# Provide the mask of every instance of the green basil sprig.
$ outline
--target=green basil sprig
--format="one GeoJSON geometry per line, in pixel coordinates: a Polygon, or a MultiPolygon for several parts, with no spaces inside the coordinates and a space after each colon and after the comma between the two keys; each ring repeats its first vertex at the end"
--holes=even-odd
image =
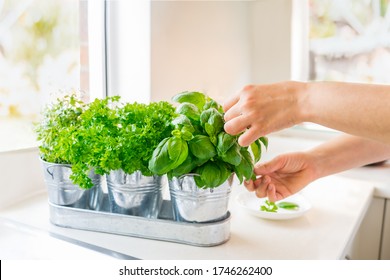
{"type": "Polygon", "coordinates": [[[151,159],[149,162],[149,169],[153,172],[160,175],[167,174],[169,178],[178,177],[190,173],[194,173],[199,175],[194,178],[199,188],[214,188],[220,185],[224,182],[235,172],[240,182],[255,178],[253,170],[254,162],[260,160],[262,146],[267,147],[268,141],[266,137],[259,138],[249,147],[241,147],[238,143],[238,135],[229,135],[224,130],[223,110],[221,105],[203,93],[187,91],[174,96],[171,100],[180,103],[176,109],[177,117],[172,120],[172,125],[175,127],[170,136],[162,141],[154,151],[151,159]]]}
{"type": "Polygon", "coordinates": [[[274,212],[274,213],[278,212],[278,209],[281,208],[288,210],[295,211],[300,209],[299,205],[293,202],[284,201],[276,203],[275,202],[271,202],[267,199],[266,199],[264,204],[260,206],[260,210],[262,211],[269,212],[274,212]]]}

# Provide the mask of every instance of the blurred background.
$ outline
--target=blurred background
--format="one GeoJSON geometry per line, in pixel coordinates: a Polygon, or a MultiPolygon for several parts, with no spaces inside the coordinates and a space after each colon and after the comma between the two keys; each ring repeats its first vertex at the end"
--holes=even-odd
{"type": "Polygon", "coordinates": [[[327,80],[390,84],[390,17],[389,0],[266,0],[226,1],[102,0],[0,0],[0,151],[13,150],[36,145],[32,125],[39,117],[40,110],[52,99],[70,91],[75,91],[83,95],[86,100],[107,95],[121,95],[125,100],[143,102],[168,100],[176,93],[187,90],[196,90],[205,92],[220,102],[250,83],[270,83],[285,80],[327,80]]]}

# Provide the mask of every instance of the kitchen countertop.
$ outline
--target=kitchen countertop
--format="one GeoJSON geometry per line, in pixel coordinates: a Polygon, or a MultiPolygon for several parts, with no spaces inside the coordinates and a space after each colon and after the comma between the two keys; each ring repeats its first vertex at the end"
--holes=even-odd
{"type": "Polygon", "coordinates": [[[373,196],[374,187],[369,184],[337,176],[331,176],[317,181],[303,191],[305,198],[312,204],[312,208],[301,217],[290,220],[266,220],[250,215],[238,206],[235,198],[240,192],[245,191],[244,187],[238,185],[234,186],[230,203],[231,221],[231,236],[229,241],[221,245],[213,247],[199,247],[168,242],[79,230],[58,227],[53,225],[49,222],[49,209],[47,203],[47,195],[43,193],[21,203],[0,211],[0,216],[28,226],[32,226],[41,230],[72,238],[141,259],[337,259],[341,258],[351,238],[355,233],[373,196]]]}
{"type": "MultiPolygon", "coordinates": [[[[34,228],[39,234],[40,240],[64,237],[73,242],[49,242],[51,248],[47,248],[47,258],[67,259],[70,252],[78,252],[78,257],[88,259],[92,256],[99,258],[108,256],[83,248],[86,244],[90,248],[100,251],[122,253],[115,256],[124,257],[128,256],[141,259],[338,259],[343,258],[349,243],[354,236],[374,196],[390,197],[390,186],[386,183],[390,181],[390,167],[386,164],[378,167],[365,167],[320,179],[312,183],[301,192],[313,207],[301,217],[290,220],[266,220],[250,215],[241,209],[236,201],[236,196],[242,192],[247,192],[243,186],[236,184],[233,188],[229,208],[231,215],[231,232],[230,239],[224,244],[212,247],[199,247],[169,242],[58,227],[49,222],[49,208],[47,202],[47,196],[44,188],[34,196],[6,208],[0,209],[0,220],[13,221],[22,228],[30,229],[34,228]],[[50,251],[59,251],[63,244],[69,244],[67,253],[50,255],[50,251]],[[76,246],[74,240],[81,242],[82,246],[76,246]],[[82,255],[79,251],[86,252],[82,255]]],[[[320,141],[295,139],[283,136],[275,136],[270,139],[269,151],[262,156],[264,161],[280,153],[295,150],[306,149],[320,141]]],[[[19,244],[15,242],[3,242],[8,235],[0,234],[0,259],[7,244],[19,244]]],[[[33,254],[28,255],[18,254],[13,258],[35,258],[33,254]]],[[[18,238],[28,238],[19,233],[18,238]]],[[[41,254],[38,258],[44,258],[46,254],[41,254]]],[[[7,227],[7,222],[1,225],[7,227]]]]}

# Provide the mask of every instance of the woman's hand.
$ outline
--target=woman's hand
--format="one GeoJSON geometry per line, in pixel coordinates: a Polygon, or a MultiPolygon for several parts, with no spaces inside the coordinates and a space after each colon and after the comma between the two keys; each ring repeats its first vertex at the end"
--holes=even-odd
{"type": "Polygon", "coordinates": [[[272,84],[246,86],[243,90],[224,104],[225,118],[225,132],[234,135],[242,134],[239,139],[240,146],[247,146],[260,137],[265,136],[272,132],[286,128],[302,122],[312,122],[353,135],[378,141],[390,145],[390,112],[389,108],[390,100],[390,85],[361,84],[334,82],[293,82],[289,81],[272,84]]]}
{"type": "Polygon", "coordinates": [[[280,155],[268,162],[255,165],[254,172],[259,177],[254,181],[250,181],[243,183],[249,191],[255,191],[258,197],[268,197],[270,201],[275,201],[280,200],[298,192],[311,182],[319,178],[357,167],[376,162],[389,159],[390,157],[390,145],[385,144],[377,141],[364,138],[347,135],[342,135],[304,152],[291,153],[280,155]]]}
{"type": "Polygon", "coordinates": [[[305,84],[298,82],[286,82],[268,85],[252,85],[244,87],[244,89],[224,104],[225,131],[230,134],[235,135],[245,132],[239,138],[239,144],[242,146],[248,146],[255,140],[272,132],[295,125],[303,121],[303,115],[301,111],[304,107],[301,103],[305,96],[305,84]]]}
{"type": "Polygon", "coordinates": [[[283,199],[298,192],[311,182],[318,178],[317,166],[313,157],[309,153],[297,152],[298,153],[293,153],[281,155],[266,163],[256,165],[254,171],[256,175],[260,176],[254,181],[243,182],[244,184],[249,191],[255,191],[258,198],[268,197],[269,200],[273,202],[283,199]]]}

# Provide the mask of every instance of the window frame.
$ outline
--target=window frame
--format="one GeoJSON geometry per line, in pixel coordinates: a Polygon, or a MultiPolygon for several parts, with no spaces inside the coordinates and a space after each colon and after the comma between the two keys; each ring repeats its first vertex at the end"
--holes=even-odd
{"type": "Polygon", "coordinates": [[[107,96],[107,79],[106,66],[107,62],[106,37],[106,0],[98,0],[90,1],[86,0],[88,4],[87,7],[87,13],[88,21],[87,19],[88,41],[88,60],[89,82],[89,95],[91,100],[107,96]],[[94,81],[101,81],[100,83],[94,81]]]}
{"type": "Polygon", "coordinates": [[[134,102],[147,103],[151,101],[151,40],[150,36],[151,26],[151,0],[139,0],[135,1],[117,0],[99,0],[104,2],[105,17],[104,20],[104,45],[103,47],[105,55],[104,61],[105,75],[105,96],[110,96],[119,95],[123,101],[130,102],[134,102]]]}
{"type": "MultiPolygon", "coordinates": [[[[309,0],[293,0],[292,4],[291,31],[291,79],[295,81],[308,82],[312,75],[310,67],[310,60],[309,33],[310,26],[309,13],[309,0]]],[[[295,135],[303,137],[311,136],[311,134],[317,134],[313,137],[327,138],[342,134],[340,132],[317,124],[305,122],[297,125],[288,130],[287,135],[295,135]]]]}

